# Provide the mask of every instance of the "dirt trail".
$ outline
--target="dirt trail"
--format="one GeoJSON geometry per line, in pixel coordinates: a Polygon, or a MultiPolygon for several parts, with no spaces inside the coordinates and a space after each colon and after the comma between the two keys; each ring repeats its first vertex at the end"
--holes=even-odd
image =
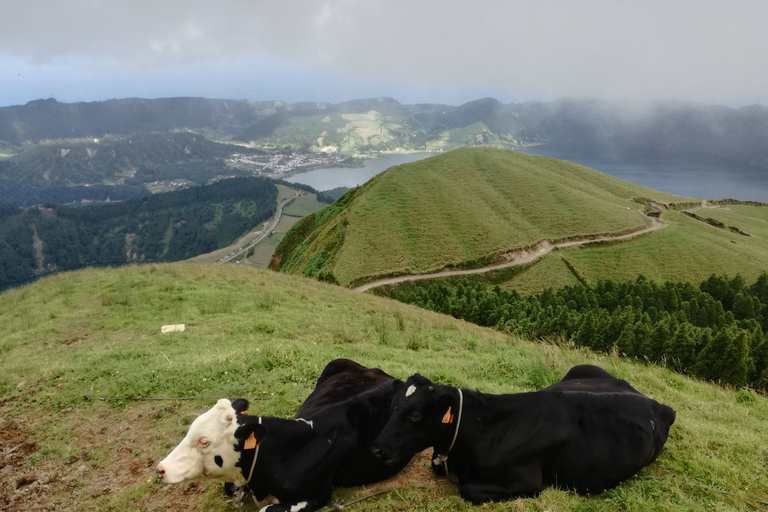
{"type": "Polygon", "coordinates": [[[663,223],[656,217],[648,217],[651,221],[651,226],[621,235],[604,235],[593,238],[553,244],[546,240],[539,242],[535,249],[509,252],[502,255],[507,261],[503,263],[476,269],[449,271],[418,275],[404,275],[371,282],[353,289],[358,292],[364,292],[375,287],[409,281],[414,281],[482,273],[514,266],[527,264],[549,253],[554,249],[588,244],[603,241],[612,241],[633,238],[664,227],[663,223]]]}

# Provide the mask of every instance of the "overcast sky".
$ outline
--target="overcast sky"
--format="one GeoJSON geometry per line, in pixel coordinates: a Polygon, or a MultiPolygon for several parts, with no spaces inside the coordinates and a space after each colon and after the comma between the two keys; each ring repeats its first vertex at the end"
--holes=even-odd
{"type": "Polygon", "coordinates": [[[567,95],[609,99],[673,99],[722,104],[735,107],[756,103],[768,106],[768,0],[268,0],[0,0],[0,106],[22,104],[34,99],[51,97],[67,102],[133,97],[203,96],[211,98],[335,102],[388,95],[403,103],[460,103],[490,96],[505,102],[546,101],[567,95]]]}

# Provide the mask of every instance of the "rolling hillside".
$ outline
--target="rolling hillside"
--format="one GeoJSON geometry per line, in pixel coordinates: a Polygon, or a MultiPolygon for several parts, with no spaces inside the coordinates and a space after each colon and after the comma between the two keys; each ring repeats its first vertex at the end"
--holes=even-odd
{"type": "Polygon", "coordinates": [[[271,268],[284,272],[314,276],[344,285],[356,285],[390,275],[430,273],[453,267],[477,267],[504,260],[504,253],[533,247],[543,240],[554,242],[638,231],[652,224],[644,213],[649,202],[697,204],[695,200],[653,191],[568,162],[487,148],[463,148],[420,161],[392,168],[377,176],[361,187],[352,190],[329,207],[300,221],[276,249],[271,268]]]}
{"type": "MultiPolygon", "coordinates": [[[[0,295],[0,509],[8,512],[47,510],[67,511],[180,510],[236,511],[218,483],[163,486],[154,473],[154,466],[179,442],[192,420],[221,397],[248,397],[251,413],[291,418],[328,360],[345,356],[404,379],[416,371],[436,381],[492,393],[532,391],[556,382],[576,363],[598,364],[647,395],[677,410],[677,418],[660,458],[620,487],[590,498],[550,489],[535,498],[482,506],[487,511],[656,510],[721,511],[760,510],[768,500],[767,448],[768,400],[750,389],[735,390],[686,378],[667,369],[559,345],[535,343],[404,304],[304,278],[234,266],[217,266],[174,263],[85,270],[58,274],[0,295]],[[186,332],[160,334],[161,325],[186,323],[186,332]]],[[[454,485],[426,470],[427,456],[418,457],[400,477],[371,487],[335,490],[332,498],[354,511],[417,510],[469,511],[477,509],[461,501],[454,485]],[[352,507],[350,501],[370,496],[352,507]]]]}

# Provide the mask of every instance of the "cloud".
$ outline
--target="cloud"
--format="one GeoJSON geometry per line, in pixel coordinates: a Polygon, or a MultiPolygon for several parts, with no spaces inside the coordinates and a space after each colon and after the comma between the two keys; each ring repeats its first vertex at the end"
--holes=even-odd
{"type": "Polygon", "coordinates": [[[768,45],[768,32],[761,25],[768,16],[768,2],[761,0],[690,0],[629,2],[616,0],[478,0],[472,3],[453,0],[311,0],[284,2],[253,0],[132,0],[126,3],[97,0],[71,0],[64,2],[27,0],[5,4],[0,24],[0,57],[24,63],[25,70],[37,66],[60,72],[69,66],[70,72],[108,75],[118,73],[138,78],[195,69],[249,66],[265,70],[264,80],[269,80],[269,64],[301,71],[307,96],[314,97],[311,82],[335,76],[351,88],[374,91],[376,83],[394,90],[449,96],[464,91],[490,92],[511,97],[549,99],[566,95],[637,99],[672,98],[731,103],[768,102],[768,69],[764,65],[764,52],[768,45]]]}

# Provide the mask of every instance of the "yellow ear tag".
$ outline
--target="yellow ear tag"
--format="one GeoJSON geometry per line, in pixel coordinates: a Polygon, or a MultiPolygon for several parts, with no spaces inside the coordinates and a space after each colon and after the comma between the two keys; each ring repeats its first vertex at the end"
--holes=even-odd
{"type": "Polygon", "coordinates": [[[442,419],[442,423],[444,424],[453,422],[453,415],[451,415],[451,408],[450,405],[444,416],[442,419]]]}
{"type": "Polygon", "coordinates": [[[253,432],[251,432],[249,437],[245,440],[244,445],[244,449],[247,450],[253,449],[257,447],[259,443],[257,441],[255,437],[253,432]]]}
{"type": "Polygon", "coordinates": [[[239,414],[244,415],[248,415],[248,411],[243,411],[239,414]]]}

